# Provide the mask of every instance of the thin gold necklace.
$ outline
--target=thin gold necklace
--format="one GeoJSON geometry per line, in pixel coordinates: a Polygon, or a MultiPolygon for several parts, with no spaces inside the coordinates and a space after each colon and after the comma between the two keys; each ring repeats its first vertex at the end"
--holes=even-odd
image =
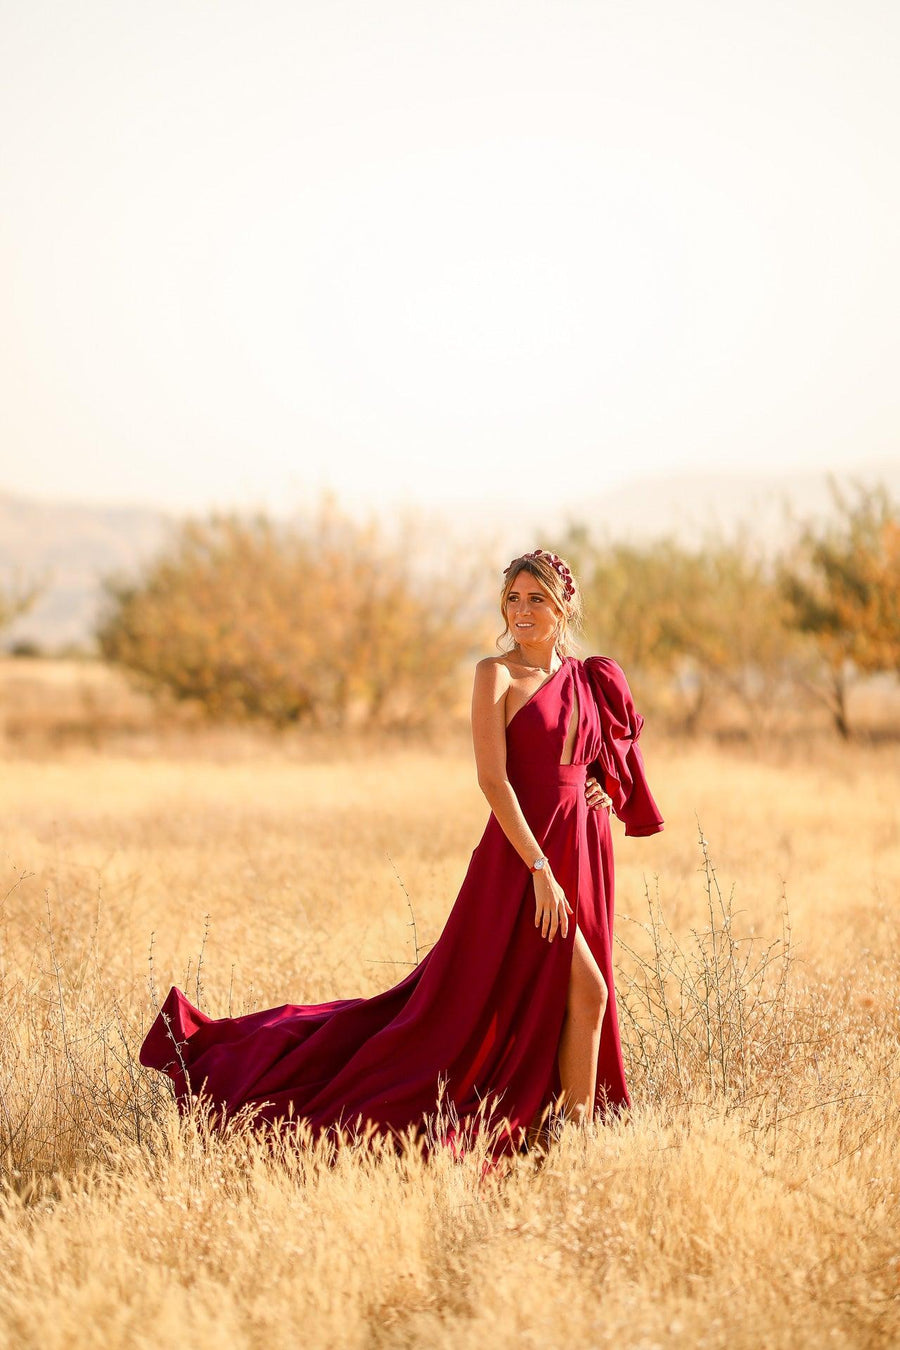
{"type": "MultiPolygon", "coordinates": [[[[532,665],[520,660],[520,663],[524,665],[526,669],[533,670],[539,670],[544,674],[549,676],[556,673],[563,663],[564,658],[559,657],[559,663],[556,668],[551,669],[547,669],[538,665],[532,665]]],[[[520,650],[517,643],[516,646],[520,650]]]]}

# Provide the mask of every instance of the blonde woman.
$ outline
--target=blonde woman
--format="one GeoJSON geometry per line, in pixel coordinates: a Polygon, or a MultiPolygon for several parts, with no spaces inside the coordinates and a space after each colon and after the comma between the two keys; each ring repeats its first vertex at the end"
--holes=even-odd
{"type": "Polygon", "coordinates": [[[580,1123],[628,1107],[612,977],[614,873],[609,809],[624,822],[626,835],[655,834],[664,824],[647,785],[638,739],[642,724],[621,668],[606,656],[575,659],[571,635],[581,619],[581,597],[571,570],[558,556],[539,549],[515,558],[504,573],[500,602],[508,648],[475,667],[472,724],[478,782],[492,810],[440,939],[405,979],[380,995],[313,1005],[286,1005],[243,1016],[214,1020],[194,1007],[177,987],[171,990],[141,1049],[141,1062],[171,1075],[181,1109],[201,1090],[224,1115],[248,1106],[257,1121],[304,1120],[318,1133],[370,1124],[396,1138],[412,1126],[430,1141],[459,1142],[476,1129],[489,1127],[495,1154],[525,1148],[565,1118],[580,1123]]]}

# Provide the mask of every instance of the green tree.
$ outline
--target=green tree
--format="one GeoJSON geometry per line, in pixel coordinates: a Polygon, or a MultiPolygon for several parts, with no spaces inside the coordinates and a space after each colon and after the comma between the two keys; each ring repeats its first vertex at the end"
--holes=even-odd
{"type": "Polygon", "coordinates": [[[845,739],[851,735],[847,704],[848,692],[856,672],[900,671],[900,511],[883,485],[853,484],[851,496],[843,493],[833,477],[829,482],[836,510],[835,517],[819,525],[806,524],[780,562],[780,585],[794,626],[813,640],[819,657],[819,676],[808,687],[829,706],[836,729],[845,739]]]}

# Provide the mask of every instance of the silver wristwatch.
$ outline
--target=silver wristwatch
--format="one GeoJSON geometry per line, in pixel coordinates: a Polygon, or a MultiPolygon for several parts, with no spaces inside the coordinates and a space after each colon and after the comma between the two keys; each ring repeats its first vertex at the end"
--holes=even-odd
{"type": "Polygon", "coordinates": [[[548,859],[542,856],[536,859],[536,861],[531,865],[530,870],[533,873],[543,870],[548,864],[548,859]]]}

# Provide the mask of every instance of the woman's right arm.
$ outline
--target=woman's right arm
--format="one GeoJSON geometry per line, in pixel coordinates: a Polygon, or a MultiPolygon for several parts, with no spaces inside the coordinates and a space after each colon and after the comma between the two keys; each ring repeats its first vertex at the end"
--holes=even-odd
{"type": "MultiPolygon", "coordinates": [[[[472,698],[472,730],[478,782],[504,834],[529,869],[543,851],[526,820],[507,774],[505,704],[511,681],[507,666],[488,658],[477,664],[472,698]]],[[[535,925],[541,927],[542,935],[552,941],[558,927],[564,938],[568,930],[568,915],[572,910],[548,863],[545,868],[534,874],[536,903],[535,925]]]]}

